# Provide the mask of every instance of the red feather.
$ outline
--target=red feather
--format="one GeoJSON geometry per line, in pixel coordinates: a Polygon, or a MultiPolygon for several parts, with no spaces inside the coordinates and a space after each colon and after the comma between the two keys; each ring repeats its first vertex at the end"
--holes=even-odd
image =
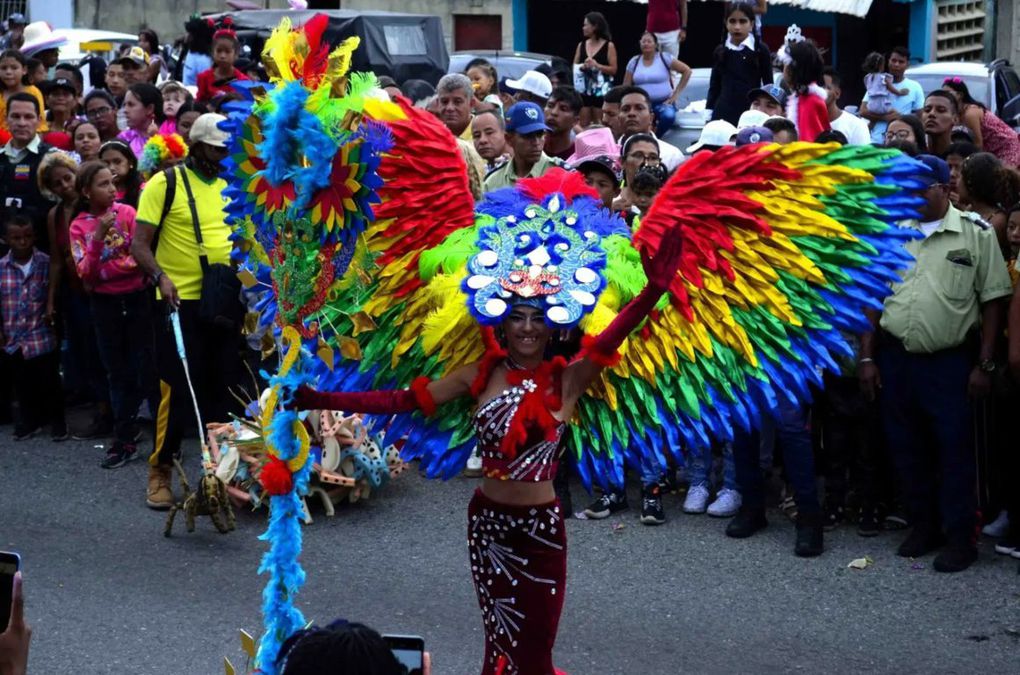
{"type": "Polygon", "coordinates": [[[302,78],[305,85],[310,88],[317,87],[322,76],[327,68],[330,44],[322,42],[322,38],[328,25],[329,17],[324,14],[317,14],[304,25],[303,29],[308,47],[308,54],[304,60],[302,78]]]}
{"type": "Polygon", "coordinates": [[[286,463],[278,458],[272,457],[261,469],[259,476],[259,482],[269,495],[278,496],[286,494],[290,492],[293,486],[293,482],[292,475],[286,463]]]}
{"type": "Polygon", "coordinates": [[[598,193],[591,187],[586,184],[583,175],[579,172],[570,172],[560,168],[553,168],[540,177],[534,178],[529,178],[518,181],[517,186],[525,195],[536,202],[548,195],[555,193],[562,193],[569,201],[580,195],[588,196],[598,199],[598,193]]]}

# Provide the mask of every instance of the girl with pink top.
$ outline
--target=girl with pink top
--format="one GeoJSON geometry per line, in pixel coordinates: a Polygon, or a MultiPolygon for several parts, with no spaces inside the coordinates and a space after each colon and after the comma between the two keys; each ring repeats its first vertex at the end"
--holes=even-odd
{"type": "Polygon", "coordinates": [[[129,252],[135,228],[135,209],[116,201],[116,188],[112,172],[101,161],[90,161],[79,167],[76,183],[79,199],[76,216],[70,226],[71,252],[78,272],[89,294],[100,357],[107,371],[115,425],[115,440],[102,464],[103,468],[118,468],[136,456],[136,443],[140,434],[135,418],[142,398],[153,400],[151,308],[153,298],[144,274],[129,252]]]}
{"type": "Polygon", "coordinates": [[[134,83],[129,89],[125,95],[122,108],[127,126],[117,137],[128,145],[136,156],[140,155],[147,140],[158,131],[159,126],[164,120],[164,105],[161,93],[154,85],[147,83],[134,83]]]}

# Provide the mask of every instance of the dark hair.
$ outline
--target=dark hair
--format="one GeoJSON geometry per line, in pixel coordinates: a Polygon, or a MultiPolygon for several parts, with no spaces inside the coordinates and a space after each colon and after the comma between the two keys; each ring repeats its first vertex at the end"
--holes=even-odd
{"type": "Polygon", "coordinates": [[[153,110],[155,118],[158,123],[162,123],[165,118],[163,111],[163,99],[162,94],[156,86],[147,82],[137,82],[129,87],[128,91],[134,95],[144,106],[153,106],[153,110]]]}
{"type": "Polygon", "coordinates": [[[862,69],[865,73],[872,74],[880,72],[883,70],[885,63],[885,58],[880,52],[870,52],[865,58],[862,64],[862,69]]]}
{"type": "Polygon", "coordinates": [[[214,28],[210,21],[198,15],[194,15],[184,24],[185,30],[190,37],[189,52],[208,54],[210,50],[214,28]]]}
{"type": "Polygon", "coordinates": [[[156,32],[150,28],[146,28],[139,31],[138,35],[141,37],[144,36],[149,43],[152,49],[151,54],[158,53],[160,48],[159,38],[156,32]]]}
{"type": "Polygon", "coordinates": [[[656,165],[644,165],[638,169],[633,178],[630,188],[633,191],[658,191],[664,185],[667,175],[666,167],[661,164],[656,165]]]}
{"type": "Polygon", "coordinates": [[[756,17],[753,5],[748,2],[732,2],[727,4],[724,15],[724,22],[733,14],[739,12],[744,14],[753,25],[755,23],[756,17]]]}
{"type": "Polygon", "coordinates": [[[959,113],[959,105],[957,100],[951,92],[945,89],[937,89],[930,92],[925,96],[925,100],[931,97],[940,97],[949,101],[951,105],[953,112],[958,115],[959,113]]]}
{"type": "Polygon", "coordinates": [[[320,675],[324,672],[333,672],[325,664],[343,665],[342,672],[360,675],[404,675],[407,671],[398,661],[380,634],[373,629],[362,624],[337,620],[324,628],[316,626],[295,632],[282,644],[275,664],[281,675],[320,675]]]}
{"type": "Polygon", "coordinates": [[[38,99],[28,92],[19,92],[10,96],[7,100],[6,108],[8,116],[13,102],[22,102],[31,103],[35,110],[37,116],[41,115],[41,111],[38,99]]]}
{"type": "Polygon", "coordinates": [[[404,82],[400,87],[402,94],[414,104],[435,95],[436,91],[434,86],[424,80],[418,79],[411,79],[404,82]]]}
{"type": "Polygon", "coordinates": [[[833,86],[841,88],[842,80],[841,76],[835,68],[831,66],[827,66],[822,70],[823,76],[827,76],[831,79],[833,86]]]}
{"type": "Polygon", "coordinates": [[[819,51],[812,41],[805,40],[789,45],[788,50],[791,61],[789,65],[790,74],[793,81],[791,85],[795,92],[804,92],[810,84],[822,82],[824,64],[819,51]]]}
{"type": "Polygon", "coordinates": [[[795,141],[799,137],[794,122],[786,118],[780,117],[770,117],[763,122],[762,126],[770,130],[775,135],[781,132],[788,132],[793,134],[795,141]]]}
{"type": "Polygon", "coordinates": [[[918,117],[912,114],[905,114],[894,120],[908,125],[913,132],[916,140],[915,145],[919,153],[923,154],[927,153],[927,149],[926,138],[922,122],[918,117]]]}
{"type": "Polygon", "coordinates": [[[1004,165],[998,157],[988,152],[978,152],[966,158],[961,168],[961,179],[971,197],[983,203],[1003,208],[1020,200],[1020,173],[1008,166],[1004,165]]]}
{"type": "Polygon", "coordinates": [[[951,155],[959,155],[963,160],[981,151],[974,143],[966,141],[960,141],[950,144],[944,154],[946,158],[951,155]]]}
{"type": "Polygon", "coordinates": [[[659,42],[657,35],[653,32],[647,30],[642,33],[640,37],[642,38],[646,35],[650,36],[653,40],[657,46],[659,42]]]}
{"type": "Polygon", "coordinates": [[[98,155],[100,159],[106,151],[111,150],[118,152],[127,159],[131,169],[128,175],[124,177],[124,196],[120,201],[125,204],[137,208],[142,182],[142,177],[137,167],[139,161],[129,145],[119,140],[110,140],[101,145],[98,155]]]}
{"type": "Polygon", "coordinates": [[[603,103],[618,104],[621,102],[625,92],[631,88],[619,85],[609,89],[603,99],[603,103]]]}
{"type": "Polygon", "coordinates": [[[894,54],[900,56],[909,61],[910,59],[910,52],[908,48],[904,46],[894,46],[890,51],[890,56],[894,54]]]}
{"type": "Polygon", "coordinates": [[[25,64],[26,72],[22,79],[23,85],[28,86],[33,84],[32,79],[32,73],[44,64],[41,60],[34,58],[27,58],[25,64]]]}
{"type": "Polygon", "coordinates": [[[189,112],[196,112],[200,115],[209,112],[209,110],[205,103],[194,99],[191,99],[182,104],[177,111],[177,119],[183,114],[189,112]]]}
{"type": "Polygon", "coordinates": [[[842,145],[847,145],[848,141],[847,137],[841,131],[830,129],[822,132],[817,136],[814,142],[819,144],[824,143],[836,142],[842,145]]]}
{"type": "Polygon", "coordinates": [[[241,46],[236,34],[229,30],[225,31],[221,30],[216,32],[211,42],[211,47],[214,47],[216,43],[223,40],[229,41],[234,49],[235,55],[240,56],[241,50],[241,46]]]}
{"type": "Polygon", "coordinates": [[[111,108],[116,109],[118,106],[112,94],[103,89],[94,88],[85,96],[83,104],[83,110],[86,110],[89,103],[96,98],[102,98],[111,108]]]}
{"type": "Polygon", "coordinates": [[[964,105],[977,105],[984,109],[986,107],[971,96],[967,85],[961,78],[946,78],[942,84],[942,90],[951,90],[959,94],[964,105]]]}
{"type": "Polygon", "coordinates": [[[62,70],[70,72],[72,77],[80,89],[84,86],[84,79],[80,68],[73,64],[68,62],[57,63],[54,69],[54,71],[62,70]]]}
{"type": "Polygon", "coordinates": [[[644,97],[650,109],[652,106],[651,98],[645,89],[637,86],[621,86],[620,101],[622,104],[622,99],[629,95],[637,94],[644,97]]]}
{"type": "Polygon", "coordinates": [[[588,12],[583,19],[594,27],[596,36],[607,41],[612,40],[608,22],[603,14],[599,12],[588,12]]]}
{"type": "Polygon", "coordinates": [[[493,85],[495,88],[499,81],[497,70],[493,64],[486,59],[482,58],[473,58],[467,65],[464,70],[465,75],[468,71],[474,68],[481,68],[493,81],[493,85]]]}
{"type": "Polygon", "coordinates": [[[4,220],[4,229],[5,233],[10,227],[28,227],[34,229],[33,222],[28,216],[16,211],[9,211],[4,220]]]}
{"type": "Polygon", "coordinates": [[[563,102],[567,104],[575,115],[579,115],[583,105],[581,97],[574,88],[566,86],[559,86],[553,89],[548,100],[549,103],[559,102],[563,102]]]}
{"type": "Polygon", "coordinates": [[[897,139],[896,140],[885,143],[883,147],[899,150],[910,157],[915,157],[921,154],[923,154],[916,143],[910,141],[897,139]]]}
{"type": "Polygon", "coordinates": [[[89,207],[88,199],[85,194],[85,190],[90,186],[98,173],[102,170],[108,168],[103,161],[98,159],[88,161],[79,166],[76,175],[75,187],[78,197],[75,203],[73,210],[74,215],[88,211],[89,207]]]}

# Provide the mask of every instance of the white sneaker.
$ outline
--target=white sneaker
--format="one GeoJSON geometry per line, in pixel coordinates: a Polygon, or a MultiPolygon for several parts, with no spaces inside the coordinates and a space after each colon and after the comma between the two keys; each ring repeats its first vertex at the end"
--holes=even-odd
{"type": "Polygon", "coordinates": [[[995,520],[987,525],[982,530],[982,534],[991,537],[1003,537],[1008,532],[1009,526],[1009,520],[1007,512],[1003,509],[999,514],[995,520]]]}
{"type": "Polygon", "coordinates": [[[470,456],[467,461],[464,473],[465,477],[477,477],[482,475],[482,459],[480,454],[476,449],[470,456]]]}
{"type": "Polygon", "coordinates": [[[730,517],[735,515],[739,509],[742,503],[742,498],[739,492],[735,490],[725,488],[720,490],[715,501],[707,508],[708,515],[716,517],[730,517]]]}
{"type": "Polygon", "coordinates": [[[707,486],[704,484],[695,485],[690,487],[685,499],[682,509],[685,513],[692,514],[700,514],[705,513],[710,495],[707,486]]]}

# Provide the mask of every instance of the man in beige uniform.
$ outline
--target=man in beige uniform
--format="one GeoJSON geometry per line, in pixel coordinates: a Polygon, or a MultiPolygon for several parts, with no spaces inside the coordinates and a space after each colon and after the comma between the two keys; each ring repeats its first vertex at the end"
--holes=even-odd
{"type": "Polygon", "coordinates": [[[969,398],[987,395],[995,365],[992,360],[995,337],[1000,334],[1005,306],[1002,300],[1011,293],[1011,283],[993,230],[976,215],[959,211],[949,203],[949,165],[930,154],[917,157],[932,169],[931,185],[920,193],[925,200],[917,226],[925,236],[906,245],[916,260],[886,300],[876,333],[863,335],[859,371],[866,396],[879,392],[880,408],[889,451],[900,475],[904,496],[914,529],[897,551],[902,557],[919,557],[946,545],[932,563],[936,572],[958,572],[976,561],[975,533],[977,510],[972,408],[969,398]]]}

